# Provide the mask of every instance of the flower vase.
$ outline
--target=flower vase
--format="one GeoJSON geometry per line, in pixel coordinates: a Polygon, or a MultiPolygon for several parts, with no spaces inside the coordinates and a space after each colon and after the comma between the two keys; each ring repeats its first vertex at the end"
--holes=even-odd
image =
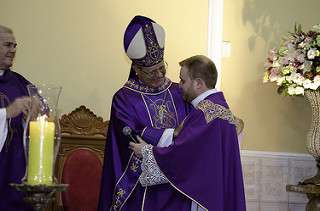
{"type": "Polygon", "coordinates": [[[302,184],[313,184],[320,185],[320,91],[306,90],[305,93],[306,100],[310,103],[311,108],[312,112],[312,116],[311,125],[307,135],[307,144],[306,142],[308,152],[314,157],[317,163],[317,169],[318,169],[317,173],[314,177],[307,179],[302,182],[302,184]]]}

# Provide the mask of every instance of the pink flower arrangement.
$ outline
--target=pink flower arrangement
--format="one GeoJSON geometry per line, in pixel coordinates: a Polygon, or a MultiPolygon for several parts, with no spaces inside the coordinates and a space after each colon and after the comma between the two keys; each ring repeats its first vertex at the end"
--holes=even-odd
{"type": "Polygon", "coordinates": [[[291,96],[296,95],[304,95],[304,91],[308,89],[312,90],[316,90],[320,89],[320,25],[313,26],[311,30],[307,32],[302,31],[301,26],[296,25],[295,28],[294,33],[289,33],[283,40],[279,48],[271,49],[265,63],[265,72],[263,80],[265,82],[275,82],[278,86],[278,93],[291,96]]]}

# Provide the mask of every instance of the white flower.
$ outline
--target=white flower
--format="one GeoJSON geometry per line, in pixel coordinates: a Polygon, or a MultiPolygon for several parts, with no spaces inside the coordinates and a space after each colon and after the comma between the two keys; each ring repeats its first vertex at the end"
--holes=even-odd
{"type": "Polygon", "coordinates": [[[317,54],[317,49],[313,48],[311,48],[307,53],[308,60],[309,59],[314,59],[317,54]]]}
{"type": "Polygon", "coordinates": [[[295,94],[298,95],[302,94],[303,96],[304,92],[304,88],[300,86],[299,86],[295,88],[295,94]]]}
{"type": "Polygon", "coordinates": [[[278,78],[278,75],[274,74],[270,74],[269,77],[270,82],[274,82],[278,80],[279,76],[278,78]]]}
{"type": "Polygon", "coordinates": [[[297,69],[302,70],[304,70],[304,66],[305,68],[304,64],[301,64],[301,65],[297,67],[297,69]]]}
{"type": "Polygon", "coordinates": [[[281,66],[279,62],[280,61],[273,61],[272,66],[272,67],[276,68],[281,66]]]}
{"type": "Polygon", "coordinates": [[[294,95],[295,91],[295,87],[293,86],[289,86],[288,89],[288,94],[290,95],[294,95]]]}
{"type": "Polygon", "coordinates": [[[264,76],[264,82],[276,82],[281,89],[277,91],[284,92],[288,95],[304,95],[304,90],[320,90],[320,65],[318,65],[318,59],[320,56],[320,24],[314,26],[312,30],[307,32],[300,31],[300,28],[293,33],[289,33],[284,39],[279,48],[272,49],[268,55],[265,67],[266,73],[264,76]]]}
{"type": "Polygon", "coordinates": [[[313,80],[315,84],[316,83],[320,83],[320,76],[318,75],[316,75],[313,80]]]}
{"type": "Polygon", "coordinates": [[[315,90],[317,90],[320,85],[320,75],[319,77],[318,75],[314,77],[312,85],[310,88],[310,89],[315,90]]]}
{"type": "Polygon", "coordinates": [[[312,85],[312,81],[308,79],[305,79],[303,83],[303,87],[306,89],[310,89],[312,85]]]}
{"type": "Polygon", "coordinates": [[[295,85],[292,85],[288,87],[288,94],[291,95],[298,95],[302,94],[303,96],[304,92],[304,88],[300,86],[295,87],[295,85]]]}
{"type": "Polygon", "coordinates": [[[306,44],[303,42],[302,42],[298,44],[298,47],[303,48],[304,48],[306,44]]]}
{"type": "Polygon", "coordinates": [[[320,84],[316,83],[312,83],[310,89],[314,90],[318,90],[316,89],[318,88],[320,84]]]}
{"type": "Polygon", "coordinates": [[[318,76],[317,76],[313,79],[315,79],[312,83],[312,81],[308,79],[304,80],[303,85],[303,86],[305,89],[309,89],[316,90],[320,85],[320,77],[318,76]]]}
{"type": "Polygon", "coordinates": [[[292,81],[298,85],[302,86],[301,85],[303,84],[304,78],[301,74],[294,72],[291,74],[291,77],[292,81]]]}
{"type": "Polygon", "coordinates": [[[277,82],[278,87],[279,86],[284,82],[286,77],[279,77],[276,82],[277,82]]]}
{"type": "Polygon", "coordinates": [[[285,80],[289,82],[290,83],[291,83],[293,79],[292,76],[293,75],[288,75],[290,76],[285,76],[285,80]]]}

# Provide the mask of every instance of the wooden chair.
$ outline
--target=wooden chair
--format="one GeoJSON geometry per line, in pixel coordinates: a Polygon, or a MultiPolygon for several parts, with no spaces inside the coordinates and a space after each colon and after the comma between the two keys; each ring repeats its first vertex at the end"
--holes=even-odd
{"type": "Polygon", "coordinates": [[[102,167],[108,122],[97,116],[83,105],[68,114],[62,116],[60,122],[62,135],[60,149],[57,159],[56,172],[58,183],[69,184],[67,191],[62,193],[58,196],[54,206],[54,210],[75,211],[96,211],[97,209],[102,171],[102,167]]]}

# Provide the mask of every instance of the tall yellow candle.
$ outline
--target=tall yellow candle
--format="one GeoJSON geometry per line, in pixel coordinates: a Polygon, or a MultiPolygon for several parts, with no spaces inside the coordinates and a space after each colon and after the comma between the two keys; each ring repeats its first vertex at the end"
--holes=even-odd
{"type": "Polygon", "coordinates": [[[49,185],[52,184],[53,167],[54,147],[54,136],[55,126],[53,122],[49,122],[46,120],[46,116],[41,116],[35,121],[30,121],[29,126],[29,134],[30,138],[29,145],[28,173],[27,182],[32,185],[45,184],[49,185]]]}

